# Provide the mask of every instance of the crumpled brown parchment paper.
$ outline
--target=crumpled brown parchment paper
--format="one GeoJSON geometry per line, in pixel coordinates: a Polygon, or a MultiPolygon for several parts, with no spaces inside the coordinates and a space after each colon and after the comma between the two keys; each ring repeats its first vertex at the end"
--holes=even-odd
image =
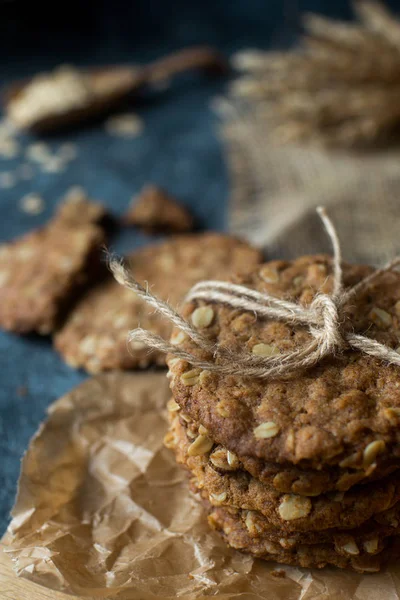
{"type": "Polygon", "coordinates": [[[18,494],[9,531],[7,552],[13,560],[17,574],[44,586],[84,597],[138,600],[177,598],[191,600],[213,595],[220,599],[317,600],[396,600],[400,598],[400,568],[392,566],[380,574],[363,575],[331,569],[310,571],[282,566],[286,577],[278,578],[272,573],[279,565],[264,562],[230,549],[209,529],[201,508],[189,492],[185,473],[175,463],[172,453],[163,447],[163,437],[166,430],[165,405],[169,397],[168,383],[164,373],[115,373],[88,380],[52,405],[47,419],[31,442],[22,463],[18,494]]]}

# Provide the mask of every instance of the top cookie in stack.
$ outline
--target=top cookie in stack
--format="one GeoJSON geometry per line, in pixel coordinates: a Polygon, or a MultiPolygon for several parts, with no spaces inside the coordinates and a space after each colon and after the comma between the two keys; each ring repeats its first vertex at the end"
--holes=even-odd
{"type": "MultiPolygon", "coordinates": [[[[183,360],[169,358],[171,385],[174,401],[170,408],[172,426],[168,441],[179,459],[193,473],[192,484],[198,489],[207,505],[212,523],[232,545],[270,559],[306,566],[322,566],[329,563],[364,571],[376,570],[396,543],[398,521],[394,515],[400,496],[396,470],[400,464],[400,369],[358,352],[347,350],[334,357],[326,358],[314,367],[283,378],[262,380],[195,369],[183,360]],[[385,520],[385,534],[376,519],[385,520]]],[[[223,305],[194,301],[185,306],[184,315],[212,341],[236,353],[245,350],[259,356],[270,356],[304,347],[312,339],[307,327],[258,318],[254,314],[223,305]],[[208,317],[203,328],[201,316],[206,310],[208,317]]],[[[235,282],[271,295],[309,305],[317,292],[331,293],[332,289],[332,267],[330,257],[312,256],[289,262],[277,261],[258,267],[249,274],[236,278],[235,282]]],[[[400,325],[400,273],[388,272],[353,299],[345,309],[347,319],[343,326],[364,333],[391,348],[398,348],[400,325]]],[[[353,286],[373,271],[369,267],[344,265],[344,286],[353,286]]],[[[209,358],[186,338],[181,348],[204,358],[209,358]]]]}

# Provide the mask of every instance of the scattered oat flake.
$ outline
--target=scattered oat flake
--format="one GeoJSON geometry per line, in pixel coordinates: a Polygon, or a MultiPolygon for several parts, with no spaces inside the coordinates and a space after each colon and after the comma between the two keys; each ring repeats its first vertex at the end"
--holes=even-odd
{"type": "Polygon", "coordinates": [[[68,163],[77,157],[77,149],[75,144],[71,143],[63,143],[58,149],[53,151],[47,144],[40,142],[29,145],[26,151],[26,156],[30,161],[38,163],[43,172],[50,173],[59,173],[64,171],[68,163]]]}
{"type": "Polygon", "coordinates": [[[21,199],[19,204],[22,211],[28,214],[33,215],[37,215],[43,212],[45,205],[44,200],[38,195],[34,193],[30,193],[25,196],[21,199]]]}
{"type": "Polygon", "coordinates": [[[40,163],[47,162],[51,156],[51,152],[49,146],[42,142],[30,144],[27,148],[26,153],[27,158],[34,162],[40,163]]]}
{"type": "Polygon", "coordinates": [[[49,156],[47,160],[42,163],[42,169],[44,172],[51,173],[59,173],[64,171],[65,169],[65,161],[61,158],[57,156],[49,156]]]}
{"type": "Polygon", "coordinates": [[[1,172],[0,175],[0,188],[4,189],[11,188],[15,185],[16,181],[15,175],[11,172],[1,172]]]}
{"type": "Polygon", "coordinates": [[[144,123],[135,113],[125,113],[111,117],[106,121],[105,126],[106,131],[111,135],[123,137],[134,137],[140,134],[144,128],[144,123]]]}

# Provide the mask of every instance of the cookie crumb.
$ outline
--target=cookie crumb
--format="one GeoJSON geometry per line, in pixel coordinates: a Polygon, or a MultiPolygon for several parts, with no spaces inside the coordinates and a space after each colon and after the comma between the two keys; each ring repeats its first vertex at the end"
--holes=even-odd
{"type": "Polygon", "coordinates": [[[193,230],[194,221],[192,216],[186,207],[179,204],[177,200],[169,195],[162,189],[152,184],[143,187],[141,191],[137,197],[133,199],[129,208],[123,219],[123,224],[136,226],[148,232],[172,232],[181,233],[193,230]]]}
{"type": "Polygon", "coordinates": [[[28,389],[26,385],[21,385],[16,388],[16,392],[17,396],[22,397],[23,397],[27,396],[28,392],[28,389]]]}

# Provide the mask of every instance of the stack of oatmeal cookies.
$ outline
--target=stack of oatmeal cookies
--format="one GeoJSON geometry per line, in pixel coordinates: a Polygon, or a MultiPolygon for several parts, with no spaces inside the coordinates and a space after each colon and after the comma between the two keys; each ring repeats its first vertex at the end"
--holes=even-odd
{"type": "MultiPolygon", "coordinates": [[[[174,450],[177,461],[188,469],[192,488],[199,496],[207,512],[210,525],[219,532],[230,546],[268,560],[307,567],[322,567],[328,564],[363,572],[377,572],[385,561],[399,554],[398,536],[400,532],[400,480],[397,470],[400,464],[400,369],[345,347],[339,355],[325,359],[311,369],[299,371],[285,378],[264,380],[197,369],[187,362],[170,356],[168,362],[173,397],[168,404],[170,427],[165,444],[174,450]]],[[[270,356],[304,347],[311,339],[308,328],[258,317],[252,313],[198,299],[184,305],[184,316],[212,342],[235,353],[246,351],[259,356],[270,356]]],[[[332,266],[329,256],[301,257],[293,262],[276,261],[255,268],[247,275],[236,277],[235,282],[271,295],[308,305],[318,292],[330,293],[332,289],[332,266]]],[[[400,272],[390,272],[352,299],[345,309],[346,320],[341,326],[367,335],[392,348],[398,348],[400,325],[400,272]]],[[[344,265],[344,285],[353,286],[373,271],[369,267],[344,265]]],[[[172,341],[178,336],[180,348],[202,358],[211,359],[181,332],[173,332],[172,341]]]]}

